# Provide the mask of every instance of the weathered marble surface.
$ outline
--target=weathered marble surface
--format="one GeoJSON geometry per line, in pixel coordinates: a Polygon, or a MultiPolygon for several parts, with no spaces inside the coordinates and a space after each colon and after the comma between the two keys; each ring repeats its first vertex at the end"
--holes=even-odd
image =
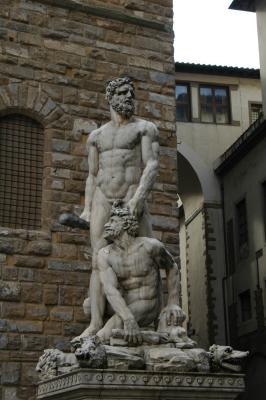
{"type": "MultiPolygon", "coordinates": [[[[159,382],[162,373],[197,372],[208,374],[213,363],[216,369],[228,368],[235,371],[240,369],[229,368],[245,358],[247,354],[237,353],[227,347],[212,346],[211,351],[196,348],[197,344],[189,338],[182,325],[186,317],[179,305],[180,276],[178,266],[170,253],[160,241],[151,237],[150,220],[146,205],[147,197],[152,188],[158,169],[159,146],[157,129],[152,123],[133,117],[134,105],[134,88],[130,78],[118,78],[107,85],[106,95],[110,105],[111,121],[102,127],[92,132],[89,138],[89,176],[86,184],[85,205],[81,218],[67,213],[60,216],[61,223],[74,227],[90,228],[91,242],[93,253],[93,269],[90,285],[90,297],[85,300],[86,313],[91,315],[91,323],[82,334],[71,341],[74,351],[70,354],[63,353],[58,350],[48,349],[40,359],[37,367],[42,379],[52,378],[70,372],[73,386],[80,375],[75,375],[75,371],[80,367],[106,370],[105,374],[109,374],[111,369],[129,374],[130,370],[143,370],[142,374],[155,373],[161,374],[154,378],[155,385],[159,382]],[[168,295],[164,305],[162,287],[161,270],[165,271],[167,291],[168,295]],[[112,313],[105,314],[107,303],[112,313]]],[[[174,380],[172,374],[169,382],[174,380]]]]}
{"type": "Polygon", "coordinates": [[[212,369],[215,371],[226,370],[234,372],[241,372],[244,364],[249,354],[249,351],[241,351],[235,350],[230,346],[223,346],[214,344],[209,348],[209,352],[212,369]]]}
{"type": "Polygon", "coordinates": [[[86,331],[85,335],[95,335],[103,326],[105,306],[106,301],[102,283],[99,276],[99,267],[97,257],[99,250],[106,246],[107,242],[104,236],[104,226],[110,218],[112,204],[116,201],[121,201],[140,222],[140,236],[152,237],[151,222],[146,203],[147,198],[154,184],[159,169],[159,136],[156,126],[151,122],[134,117],[134,100],[135,96],[133,83],[130,78],[124,77],[109,81],[106,87],[106,98],[110,106],[111,120],[91,133],[88,139],[88,157],[89,173],[86,183],[84,209],[80,217],[90,224],[90,232],[91,246],[93,250],[92,267],[92,273],[90,281],[90,301],[86,301],[86,313],[89,303],[91,319],[90,324],[86,331]]]}
{"type": "Polygon", "coordinates": [[[88,155],[89,173],[86,183],[84,209],[80,217],[65,213],[58,218],[61,223],[72,227],[79,226],[87,228],[90,224],[91,245],[93,250],[92,261],[92,273],[90,283],[90,298],[85,299],[84,310],[91,318],[90,325],[75,341],[95,335],[105,344],[110,344],[113,331],[117,329],[124,333],[120,338],[126,346],[141,345],[144,339],[140,329],[151,326],[155,331],[160,320],[158,330],[162,337],[167,334],[169,340],[164,341],[178,344],[179,348],[193,348],[196,344],[188,338],[182,326],[185,316],[179,305],[179,295],[180,281],[178,265],[165,247],[159,240],[152,238],[151,221],[147,208],[146,201],[155,181],[159,164],[159,137],[157,129],[153,123],[134,117],[134,85],[130,78],[124,77],[109,81],[106,87],[106,97],[110,106],[111,121],[90,133],[88,141],[88,155]],[[165,269],[168,295],[167,303],[163,305],[163,294],[160,270],[165,269]],[[113,311],[111,317],[106,320],[107,302],[113,311]]]}
{"type": "Polygon", "coordinates": [[[94,399],[123,400],[137,399],[156,400],[154,399],[167,400],[171,399],[194,400],[198,399],[205,400],[234,400],[244,389],[244,382],[243,375],[237,374],[232,375],[224,374],[180,373],[161,372],[157,373],[145,371],[125,371],[107,370],[109,371],[83,369],[50,380],[39,384],[37,394],[37,400],[96,400],[94,399]]]}
{"type": "Polygon", "coordinates": [[[186,317],[179,305],[180,279],[178,265],[163,244],[152,236],[150,220],[146,205],[146,201],[154,183],[158,170],[159,145],[157,128],[151,123],[133,117],[134,105],[134,84],[127,78],[120,78],[108,84],[106,94],[110,105],[111,121],[91,133],[88,144],[89,156],[89,174],[86,185],[84,210],[80,218],[66,213],[61,216],[60,223],[73,227],[90,228],[93,269],[90,284],[90,297],[85,300],[84,309],[91,317],[90,325],[82,334],[71,341],[73,352],[68,354],[48,348],[40,359],[37,368],[43,381],[38,388],[38,399],[62,400],[123,399],[186,399],[190,400],[201,399],[235,399],[244,389],[243,375],[210,374],[212,364],[221,369],[239,363],[246,355],[226,347],[212,346],[210,352],[196,347],[196,343],[190,339],[182,325],[186,317]],[[161,269],[165,270],[168,296],[164,305],[161,276],[161,269]],[[107,302],[112,312],[107,316],[105,312],[107,302]]]}
{"type": "MultiPolygon", "coordinates": [[[[157,332],[151,332],[147,331],[141,333],[143,337],[152,338],[153,344],[144,343],[140,346],[130,346],[126,343],[117,343],[112,346],[102,344],[97,336],[93,336],[85,338],[75,339],[71,342],[74,347],[74,353],[64,353],[56,349],[50,349],[46,350],[40,359],[36,368],[40,375],[40,381],[45,380],[70,372],[79,368],[112,369],[123,371],[134,370],[142,370],[158,372],[164,372],[168,371],[173,373],[186,372],[201,372],[205,373],[216,372],[240,372],[249,352],[236,351],[228,346],[212,345],[208,351],[198,348],[185,348],[181,349],[176,347],[176,343],[159,343],[153,339],[159,337],[157,332]]],[[[119,336],[121,332],[117,331],[115,335],[119,336]]]]}
{"type": "Polygon", "coordinates": [[[71,371],[75,369],[79,368],[79,364],[75,354],[71,353],[65,353],[57,349],[46,349],[43,354],[40,358],[38,362],[36,367],[36,371],[40,374],[40,380],[46,380],[71,371]]]}
{"type": "Polygon", "coordinates": [[[202,349],[182,349],[176,348],[174,343],[150,345],[145,344],[136,347],[120,346],[102,345],[96,335],[92,337],[82,338],[73,342],[76,347],[73,353],[64,353],[56,349],[51,349],[45,350],[38,363],[36,369],[40,374],[40,380],[43,381],[72,371],[79,368],[114,369],[122,371],[133,370],[139,370],[181,372],[210,372],[210,357],[208,352],[202,349]]]}
{"type": "Polygon", "coordinates": [[[182,350],[177,348],[165,347],[157,346],[152,348],[146,347],[145,350],[145,364],[147,369],[154,371],[188,372],[195,371],[202,372],[206,372],[206,373],[210,371],[210,365],[208,352],[202,349],[186,349],[182,350]]]}

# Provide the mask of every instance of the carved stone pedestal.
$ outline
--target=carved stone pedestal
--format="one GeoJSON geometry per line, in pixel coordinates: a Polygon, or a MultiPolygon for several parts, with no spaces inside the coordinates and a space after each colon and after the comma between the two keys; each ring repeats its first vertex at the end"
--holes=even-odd
{"type": "Polygon", "coordinates": [[[150,400],[169,400],[171,399],[194,400],[200,399],[205,400],[219,400],[236,399],[239,394],[244,391],[244,380],[242,374],[221,374],[185,373],[175,373],[163,372],[157,373],[145,371],[129,371],[80,369],[43,382],[39,384],[37,398],[39,400],[94,400],[98,399],[119,400],[141,399],[150,400]]]}

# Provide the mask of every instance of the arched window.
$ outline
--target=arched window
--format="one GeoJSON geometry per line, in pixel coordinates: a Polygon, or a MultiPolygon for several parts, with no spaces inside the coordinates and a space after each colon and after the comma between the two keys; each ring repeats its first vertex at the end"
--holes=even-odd
{"type": "Polygon", "coordinates": [[[41,227],[41,212],[42,190],[43,166],[43,144],[44,140],[43,129],[40,123],[27,116],[19,114],[11,114],[0,118],[0,226],[15,228],[33,229],[37,229],[41,227]]]}

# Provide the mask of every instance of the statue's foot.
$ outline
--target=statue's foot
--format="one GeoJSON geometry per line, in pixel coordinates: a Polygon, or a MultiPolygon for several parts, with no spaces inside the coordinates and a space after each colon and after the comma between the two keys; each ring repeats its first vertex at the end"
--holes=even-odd
{"type": "Polygon", "coordinates": [[[75,343],[77,343],[81,340],[79,339],[85,338],[87,337],[96,335],[96,333],[100,330],[102,325],[98,324],[93,324],[91,323],[89,327],[84,330],[79,336],[75,337],[71,340],[72,345],[75,347],[75,343]]]}
{"type": "Polygon", "coordinates": [[[79,337],[81,338],[91,336],[97,335],[96,334],[101,328],[101,326],[99,325],[90,324],[90,326],[83,331],[79,337]]]}
{"type": "Polygon", "coordinates": [[[101,340],[99,341],[104,344],[109,344],[110,342],[111,333],[110,330],[105,330],[107,329],[103,328],[97,333],[97,337],[101,340]]]}

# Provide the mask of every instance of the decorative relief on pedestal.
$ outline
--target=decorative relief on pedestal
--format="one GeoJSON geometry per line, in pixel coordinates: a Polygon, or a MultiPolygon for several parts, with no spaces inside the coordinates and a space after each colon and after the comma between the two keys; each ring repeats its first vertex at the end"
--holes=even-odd
{"type": "Polygon", "coordinates": [[[176,375],[169,373],[161,373],[158,375],[150,372],[140,371],[136,371],[132,374],[129,370],[122,374],[118,371],[107,371],[105,372],[97,370],[79,370],[66,376],[54,378],[52,381],[48,381],[40,384],[38,388],[38,397],[40,398],[49,393],[54,393],[60,390],[79,386],[91,388],[103,385],[106,389],[114,387],[123,389],[132,387],[139,388],[145,387],[156,388],[163,388],[170,389],[179,387],[188,388],[203,388],[239,390],[244,389],[244,382],[243,375],[239,375],[231,376],[219,374],[208,374],[192,373],[188,374],[180,373],[176,375]]]}

